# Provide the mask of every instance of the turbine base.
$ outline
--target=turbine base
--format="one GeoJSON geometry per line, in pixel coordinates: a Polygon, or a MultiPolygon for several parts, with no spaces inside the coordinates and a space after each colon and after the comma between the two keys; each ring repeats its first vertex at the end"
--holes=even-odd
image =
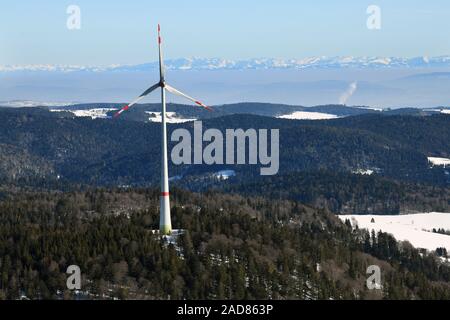
{"type": "Polygon", "coordinates": [[[172,227],[169,225],[161,225],[159,231],[160,235],[171,235],[172,233],[172,227]]]}

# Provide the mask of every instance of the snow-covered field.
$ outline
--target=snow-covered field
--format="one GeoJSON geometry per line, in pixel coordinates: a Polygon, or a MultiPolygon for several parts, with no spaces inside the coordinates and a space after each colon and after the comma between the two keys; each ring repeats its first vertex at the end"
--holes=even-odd
{"type": "Polygon", "coordinates": [[[77,117],[89,117],[93,119],[104,119],[108,118],[107,112],[118,110],[117,109],[111,108],[94,108],[96,109],[76,110],[71,110],[53,109],[49,111],[54,112],[70,112],[76,116],[77,117]]]}
{"type": "Polygon", "coordinates": [[[355,222],[361,228],[370,230],[381,231],[392,234],[398,241],[408,241],[414,246],[432,251],[439,247],[444,247],[450,251],[450,236],[431,232],[433,228],[438,229],[450,230],[450,213],[424,213],[422,214],[398,215],[393,216],[391,215],[386,216],[376,215],[340,215],[339,218],[344,222],[347,218],[352,222],[352,226],[355,227],[355,222]],[[371,223],[372,219],[374,219],[374,223],[371,223]]]}
{"type": "Polygon", "coordinates": [[[442,166],[447,167],[445,166],[450,166],[450,159],[446,158],[432,157],[428,157],[428,160],[432,165],[437,166],[442,166]]]}
{"type": "MultiPolygon", "coordinates": [[[[168,123],[182,123],[195,121],[198,119],[194,119],[182,118],[178,117],[176,113],[174,112],[166,112],[167,122],[168,123]]],[[[146,112],[149,116],[149,121],[154,122],[158,122],[158,123],[162,122],[162,119],[161,112],[152,112],[148,111],[146,112]]]]}
{"type": "Polygon", "coordinates": [[[441,113],[446,114],[450,114],[450,109],[445,109],[441,110],[441,113]]]}
{"type": "Polygon", "coordinates": [[[298,120],[317,120],[334,119],[338,118],[338,116],[331,114],[316,112],[297,111],[293,113],[285,115],[279,116],[277,118],[285,119],[298,120]]]}

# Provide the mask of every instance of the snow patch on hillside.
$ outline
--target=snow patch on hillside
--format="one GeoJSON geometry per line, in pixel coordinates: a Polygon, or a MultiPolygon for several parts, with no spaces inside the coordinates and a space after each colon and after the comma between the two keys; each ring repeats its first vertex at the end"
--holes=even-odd
{"type": "Polygon", "coordinates": [[[366,106],[364,107],[357,107],[358,109],[371,110],[379,112],[383,112],[384,110],[383,108],[371,107],[366,106]]]}
{"type": "Polygon", "coordinates": [[[301,120],[317,120],[334,119],[338,118],[338,116],[331,114],[316,112],[297,111],[293,113],[276,117],[282,119],[301,120]]]}
{"type": "Polygon", "coordinates": [[[355,174],[364,175],[371,175],[376,171],[369,169],[359,169],[352,172],[355,174]]]}
{"type": "Polygon", "coordinates": [[[446,158],[434,157],[428,157],[428,161],[434,166],[442,166],[447,167],[445,166],[450,166],[450,159],[446,158]]]}
{"type": "Polygon", "coordinates": [[[95,109],[78,110],[52,109],[49,111],[54,112],[69,112],[73,114],[77,117],[89,117],[92,119],[106,119],[110,117],[106,114],[111,111],[115,111],[118,109],[110,108],[93,108],[95,109]]]}
{"type": "MultiPolygon", "coordinates": [[[[183,118],[179,117],[175,112],[166,112],[166,117],[167,123],[183,123],[196,121],[198,119],[192,118],[193,119],[183,118]]],[[[161,123],[162,119],[161,112],[156,112],[148,111],[146,112],[149,116],[149,121],[152,122],[156,122],[161,123]]]]}
{"type": "Polygon", "coordinates": [[[402,215],[340,215],[339,218],[343,221],[349,219],[352,223],[353,228],[357,224],[359,228],[384,232],[392,234],[398,241],[409,241],[414,247],[426,249],[432,251],[439,247],[444,247],[450,251],[450,236],[431,232],[434,229],[440,229],[450,230],[450,213],[434,213],[429,213],[402,215]]]}

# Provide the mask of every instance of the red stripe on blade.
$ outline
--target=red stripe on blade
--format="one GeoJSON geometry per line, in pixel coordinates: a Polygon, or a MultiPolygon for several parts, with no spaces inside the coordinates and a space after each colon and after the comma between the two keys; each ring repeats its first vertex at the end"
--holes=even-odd
{"type": "Polygon", "coordinates": [[[213,110],[209,107],[198,101],[195,101],[195,103],[205,108],[210,111],[211,111],[213,110]]]}

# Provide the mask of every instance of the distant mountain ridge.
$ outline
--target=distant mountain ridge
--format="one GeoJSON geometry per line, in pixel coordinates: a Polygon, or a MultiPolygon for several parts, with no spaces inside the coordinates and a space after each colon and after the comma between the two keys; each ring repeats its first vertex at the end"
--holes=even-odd
{"type": "MultiPolygon", "coordinates": [[[[208,119],[237,114],[249,114],[277,118],[296,120],[318,120],[338,118],[366,114],[405,115],[414,115],[421,116],[437,114],[450,114],[450,108],[442,106],[427,108],[411,108],[385,109],[366,106],[351,106],[336,104],[319,105],[308,107],[300,105],[293,105],[269,103],[247,102],[211,106],[214,112],[205,111],[201,108],[193,107],[182,104],[168,103],[167,107],[171,117],[175,117],[181,120],[191,121],[208,119]]],[[[99,118],[109,118],[125,104],[121,103],[83,103],[79,104],[60,102],[46,102],[13,100],[15,101],[0,101],[0,107],[6,110],[18,108],[36,109],[35,112],[41,112],[51,111],[60,117],[86,117],[94,119],[99,118]]],[[[121,117],[121,119],[142,122],[159,122],[152,118],[152,114],[159,113],[161,108],[159,103],[149,103],[145,104],[138,104],[121,117]]]]}
{"type": "MultiPolygon", "coordinates": [[[[299,59],[258,58],[237,60],[218,58],[189,58],[169,59],[165,61],[167,69],[172,70],[247,70],[270,69],[324,69],[347,68],[394,68],[398,67],[409,68],[444,67],[450,67],[450,56],[402,58],[403,57],[356,57],[350,56],[336,57],[318,56],[299,59]]],[[[0,72],[88,72],[136,72],[152,70],[158,68],[158,61],[148,63],[132,65],[93,66],[73,65],[48,65],[44,64],[36,65],[0,65],[0,72]]]]}

